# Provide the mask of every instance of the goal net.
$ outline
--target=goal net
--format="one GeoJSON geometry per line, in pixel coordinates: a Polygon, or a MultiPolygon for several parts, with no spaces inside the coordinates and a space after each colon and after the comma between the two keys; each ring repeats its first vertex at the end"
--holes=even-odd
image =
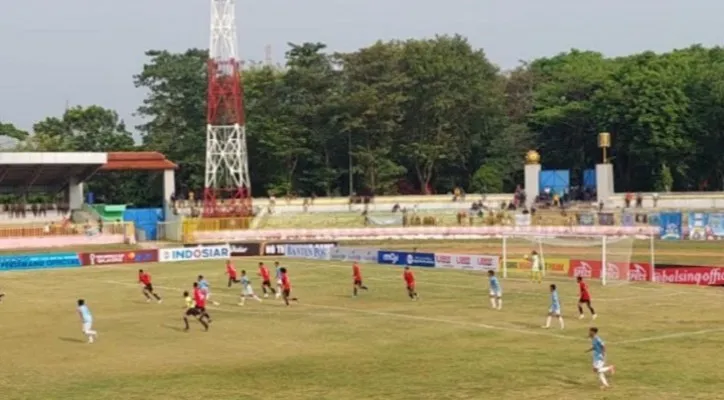
{"type": "Polygon", "coordinates": [[[580,276],[586,279],[600,280],[603,285],[627,283],[633,281],[653,280],[653,240],[640,240],[633,237],[579,236],[505,236],[502,245],[502,268],[504,277],[535,278],[533,270],[537,264],[541,275],[548,279],[557,277],[574,278],[580,276]],[[647,262],[635,262],[643,259],[647,262]]]}

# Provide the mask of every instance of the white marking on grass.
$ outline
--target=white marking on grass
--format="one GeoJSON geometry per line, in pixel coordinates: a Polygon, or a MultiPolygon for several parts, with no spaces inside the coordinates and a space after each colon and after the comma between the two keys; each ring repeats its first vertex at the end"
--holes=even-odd
{"type": "Polygon", "coordinates": [[[662,340],[685,337],[708,334],[722,332],[724,332],[724,328],[718,328],[716,329],[709,329],[690,332],[684,332],[655,336],[613,342],[609,342],[612,344],[618,344],[616,345],[639,343],[662,340]]]}
{"type": "MultiPolygon", "coordinates": [[[[299,305],[312,308],[334,310],[359,313],[380,316],[439,323],[485,329],[519,333],[520,334],[552,337],[570,340],[582,340],[581,338],[551,333],[544,331],[538,331],[492,325],[465,321],[459,321],[439,318],[411,315],[380,311],[368,310],[347,307],[323,305],[300,302],[299,305]]],[[[111,280],[106,280],[105,283],[127,286],[138,286],[135,284],[111,280]]],[[[161,289],[181,291],[184,289],[174,287],[160,286],[155,286],[161,289]]],[[[225,293],[214,293],[214,296],[221,297],[232,297],[236,298],[237,296],[225,293]]]]}

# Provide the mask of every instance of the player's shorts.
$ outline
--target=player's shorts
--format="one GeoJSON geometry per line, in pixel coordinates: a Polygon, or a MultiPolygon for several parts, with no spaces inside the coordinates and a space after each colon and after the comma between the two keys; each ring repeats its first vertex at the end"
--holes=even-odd
{"type": "Polygon", "coordinates": [[[502,297],[502,291],[500,290],[490,290],[489,293],[491,297],[502,297]]]}
{"type": "Polygon", "coordinates": [[[283,289],[282,292],[284,297],[289,297],[291,293],[291,289],[283,289]]]}
{"type": "Polygon", "coordinates": [[[144,286],[144,290],[149,292],[153,292],[153,288],[152,284],[148,283],[150,284],[145,284],[144,286]]]}
{"type": "Polygon", "coordinates": [[[354,283],[352,283],[356,286],[362,286],[362,284],[363,284],[361,279],[354,279],[354,283]]]}
{"type": "Polygon", "coordinates": [[[585,303],[590,304],[591,300],[590,298],[585,298],[581,297],[580,299],[579,297],[579,303],[585,303]]]}
{"type": "Polygon", "coordinates": [[[249,285],[245,287],[244,288],[242,291],[243,295],[249,296],[253,296],[254,294],[253,286],[249,285]]]}
{"type": "Polygon", "coordinates": [[[92,322],[84,322],[82,325],[82,332],[84,332],[84,333],[89,331],[92,330],[92,322]]]}
{"type": "Polygon", "coordinates": [[[205,307],[196,306],[194,309],[195,310],[199,313],[204,313],[205,311],[205,307]]]}
{"type": "Polygon", "coordinates": [[[277,279],[276,282],[277,286],[282,286],[282,281],[281,279],[277,279]]]}
{"type": "Polygon", "coordinates": [[[185,314],[187,316],[196,316],[200,315],[201,311],[198,309],[194,307],[194,308],[188,308],[185,314]]]}
{"type": "Polygon", "coordinates": [[[265,279],[267,280],[263,280],[262,285],[262,286],[267,287],[271,287],[271,284],[269,279],[265,279]]]}
{"type": "Polygon", "coordinates": [[[551,313],[557,315],[561,315],[561,311],[560,307],[552,306],[549,309],[549,313],[551,313]]]}
{"type": "Polygon", "coordinates": [[[415,284],[407,284],[407,290],[410,291],[414,291],[415,289],[415,284]]]}
{"type": "Polygon", "coordinates": [[[593,363],[593,369],[597,370],[597,371],[605,366],[605,361],[601,360],[594,360],[593,363]]]}

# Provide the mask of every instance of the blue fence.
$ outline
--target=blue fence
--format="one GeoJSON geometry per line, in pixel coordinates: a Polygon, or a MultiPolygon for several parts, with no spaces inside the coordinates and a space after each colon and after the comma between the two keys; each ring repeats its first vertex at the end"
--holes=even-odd
{"type": "Polygon", "coordinates": [[[158,223],[164,221],[164,211],[160,208],[142,208],[140,209],[126,209],[123,215],[124,221],[133,222],[136,228],[145,232],[146,240],[157,240],[157,229],[158,223]]]}

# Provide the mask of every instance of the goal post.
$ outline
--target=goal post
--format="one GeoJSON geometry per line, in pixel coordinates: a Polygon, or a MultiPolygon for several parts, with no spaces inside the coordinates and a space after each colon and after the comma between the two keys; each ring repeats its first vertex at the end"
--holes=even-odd
{"type": "Polygon", "coordinates": [[[655,245],[654,236],[614,236],[592,235],[505,235],[502,238],[501,266],[503,278],[513,277],[524,278],[532,276],[533,251],[537,253],[541,274],[549,279],[581,277],[600,280],[602,285],[627,283],[634,281],[653,281],[655,277],[654,271],[655,265],[655,245]]]}

